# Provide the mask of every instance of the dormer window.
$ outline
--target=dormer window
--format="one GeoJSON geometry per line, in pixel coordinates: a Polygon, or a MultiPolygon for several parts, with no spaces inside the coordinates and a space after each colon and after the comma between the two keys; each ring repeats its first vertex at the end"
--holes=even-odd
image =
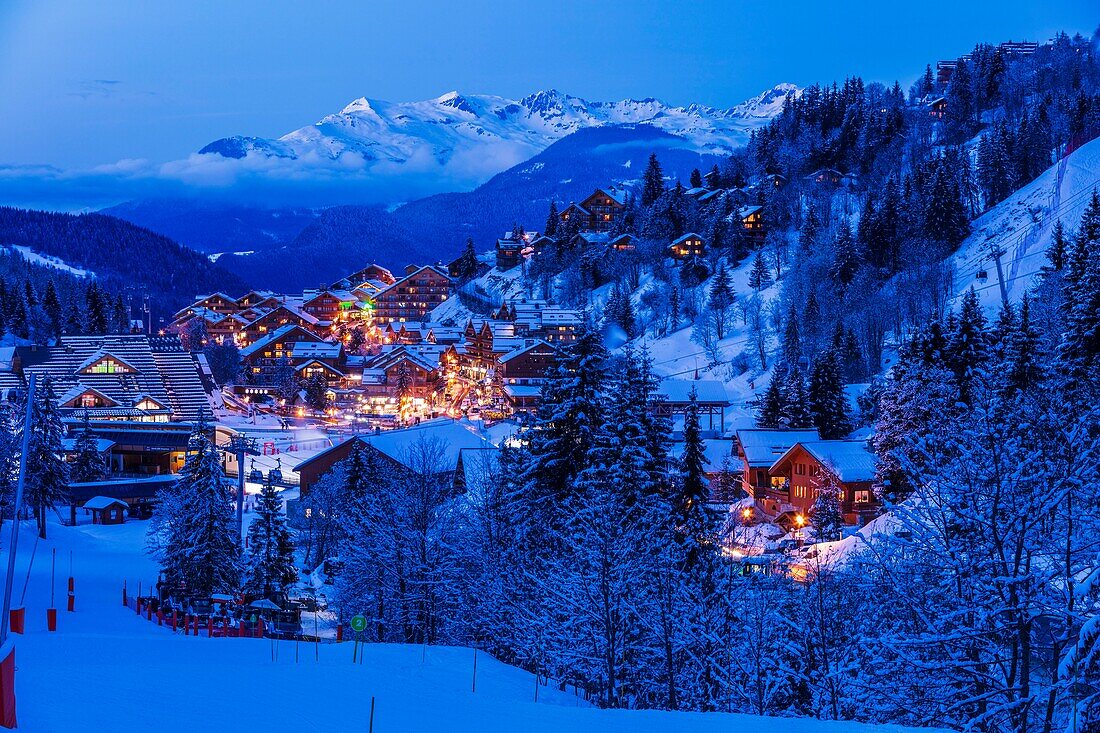
{"type": "Polygon", "coordinates": [[[77,374],[101,375],[124,374],[130,374],[139,372],[132,365],[113,355],[101,350],[84,361],[77,370],[77,374]]]}
{"type": "Polygon", "coordinates": [[[88,367],[85,372],[91,374],[117,374],[130,373],[133,371],[124,364],[110,357],[106,357],[93,364],[88,367]]]}

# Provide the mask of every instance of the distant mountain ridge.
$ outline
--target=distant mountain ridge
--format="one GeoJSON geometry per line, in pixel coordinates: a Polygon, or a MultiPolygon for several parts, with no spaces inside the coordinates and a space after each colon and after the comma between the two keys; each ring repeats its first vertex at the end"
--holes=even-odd
{"type": "Polygon", "coordinates": [[[746,143],[751,133],[781,112],[787,95],[800,93],[799,87],[785,82],[727,110],[699,104],[672,106],[652,98],[614,102],[594,102],[553,90],[540,91],[517,100],[491,95],[466,95],[451,91],[432,100],[396,103],[360,97],[339,112],[275,139],[239,135],[216,140],[202,148],[198,154],[240,159],[250,156],[279,159],[330,169],[337,160],[353,173],[443,173],[452,190],[477,186],[496,173],[529,159],[556,141],[584,128],[644,123],[681,138],[699,152],[724,154],[746,143]]]}
{"type": "Polygon", "coordinates": [[[688,142],[648,124],[585,128],[558,141],[529,160],[500,173],[470,192],[436,194],[390,210],[377,206],[347,206],[327,208],[291,242],[247,255],[226,254],[217,263],[266,288],[295,290],[333,281],[361,263],[377,262],[399,270],[409,263],[446,262],[460,253],[467,237],[472,238],[479,251],[489,250],[497,238],[518,222],[530,229],[543,229],[551,199],[560,206],[583,199],[597,186],[613,184],[635,186],[641,176],[650,153],[656,152],[667,177],[686,181],[693,168],[708,170],[722,157],[694,150],[688,142]]]}

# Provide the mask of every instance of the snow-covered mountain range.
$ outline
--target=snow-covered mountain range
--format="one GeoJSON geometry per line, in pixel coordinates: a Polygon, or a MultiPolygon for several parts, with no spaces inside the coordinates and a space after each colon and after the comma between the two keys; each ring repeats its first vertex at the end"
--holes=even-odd
{"type": "Polygon", "coordinates": [[[388,177],[396,173],[442,173],[455,184],[477,185],[494,174],[535,155],[555,141],[581,129],[595,126],[648,124],[684,139],[687,145],[701,152],[727,152],[747,142],[750,133],[781,112],[786,95],[800,92],[797,86],[784,82],[728,110],[701,105],[671,106],[653,98],[615,102],[593,102],[553,90],[541,91],[518,100],[488,95],[464,95],[453,91],[428,101],[396,103],[359,97],[337,113],[275,139],[240,136],[218,139],[198,152],[223,157],[292,161],[338,174],[341,169],[356,175],[373,173],[388,177]]]}

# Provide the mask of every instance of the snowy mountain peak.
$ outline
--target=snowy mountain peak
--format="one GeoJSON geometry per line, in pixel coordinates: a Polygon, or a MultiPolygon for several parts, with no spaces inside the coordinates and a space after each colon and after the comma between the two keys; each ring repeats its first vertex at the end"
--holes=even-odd
{"type": "Polygon", "coordinates": [[[338,112],[274,140],[243,136],[222,139],[205,146],[199,153],[232,158],[263,156],[297,161],[299,166],[337,166],[337,174],[352,170],[356,176],[380,172],[442,178],[449,189],[475,186],[501,171],[530,158],[554,142],[583,128],[648,124],[684,140],[684,146],[701,152],[726,153],[744,144],[755,129],[780,112],[787,94],[799,91],[794,84],[780,84],[732,108],[721,109],[695,104],[677,108],[651,97],[610,102],[593,102],[552,89],[538,91],[517,100],[488,95],[463,94],[453,90],[425,102],[395,102],[359,97],[338,112]]]}

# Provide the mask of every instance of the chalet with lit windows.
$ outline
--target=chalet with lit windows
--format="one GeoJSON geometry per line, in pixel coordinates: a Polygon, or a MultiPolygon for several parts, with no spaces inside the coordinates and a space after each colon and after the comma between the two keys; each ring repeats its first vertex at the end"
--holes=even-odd
{"type": "Polygon", "coordinates": [[[288,304],[283,303],[260,315],[242,329],[242,338],[244,342],[250,344],[256,341],[286,325],[295,325],[317,334],[323,330],[319,319],[288,304]]]}
{"type": "Polygon", "coordinates": [[[245,375],[250,385],[273,388],[281,370],[288,366],[296,371],[308,362],[318,360],[339,371],[346,362],[341,343],[326,342],[314,333],[292,322],[276,328],[240,350],[245,375]]]}
{"type": "Polygon", "coordinates": [[[397,280],[388,269],[376,264],[372,264],[355,272],[350,274],[333,284],[334,288],[345,290],[353,290],[365,284],[376,284],[383,287],[393,284],[397,280]]]}
{"type": "Polygon", "coordinates": [[[763,211],[763,207],[758,205],[752,206],[744,206],[740,208],[737,215],[741,223],[742,229],[748,237],[754,241],[761,242],[764,240],[766,233],[764,226],[763,211]]]}
{"type": "Polygon", "coordinates": [[[240,307],[235,299],[221,292],[199,297],[194,303],[176,314],[177,318],[189,310],[198,310],[203,309],[224,315],[235,313],[239,311],[240,307]]]}
{"type": "Polygon", "coordinates": [[[306,291],[303,295],[301,311],[318,319],[318,325],[322,327],[330,326],[341,321],[357,321],[361,319],[364,301],[352,292],[347,290],[326,289],[318,291],[306,291]]]}
{"type": "Polygon", "coordinates": [[[377,293],[373,298],[373,322],[378,325],[397,322],[422,321],[429,312],[449,298],[453,290],[453,282],[446,271],[436,266],[428,266],[418,267],[411,264],[406,270],[406,275],[377,293]]]}
{"type": "Polygon", "coordinates": [[[936,119],[944,119],[947,109],[947,101],[945,97],[939,96],[926,101],[924,105],[930,116],[936,119]]]}
{"type": "Polygon", "coordinates": [[[636,249],[636,238],[632,235],[628,233],[623,233],[609,239],[608,246],[612,251],[621,252],[632,251],[636,249]]]}
{"type": "Polygon", "coordinates": [[[523,298],[505,302],[497,314],[498,320],[511,321],[514,325],[514,335],[518,337],[539,337],[557,346],[574,342],[583,324],[583,316],[581,311],[561,307],[544,300],[530,300],[523,298]]]}
{"type": "Polygon", "coordinates": [[[198,419],[200,412],[211,413],[210,396],[216,388],[200,357],[184,351],[178,337],[151,337],[143,335],[113,335],[109,336],[64,336],[56,346],[37,346],[15,347],[10,360],[0,365],[0,389],[23,388],[31,374],[38,374],[39,385],[48,374],[52,382],[51,388],[60,412],[66,416],[82,416],[86,410],[90,420],[120,420],[138,422],[161,422],[198,419]]]}
{"type": "Polygon", "coordinates": [[[764,176],[763,180],[763,184],[772,189],[782,189],[787,183],[787,177],[778,173],[769,173],[764,176]]]}
{"type": "Polygon", "coordinates": [[[254,309],[261,310],[266,310],[276,306],[281,300],[279,296],[272,292],[268,291],[258,291],[254,290],[247,293],[236,300],[238,307],[238,312],[254,309]]]}
{"type": "Polygon", "coordinates": [[[771,474],[771,466],[799,441],[815,441],[821,439],[815,430],[744,429],[735,433],[736,453],[742,469],[742,486],[748,495],[754,499],[757,507],[767,516],[774,518],[791,507],[786,477],[771,474]]]}
{"type": "Polygon", "coordinates": [[[522,237],[513,234],[506,238],[498,239],[496,243],[496,267],[501,270],[509,270],[519,265],[523,261],[522,253],[527,243],[522,237]]]}
{"type": "Polygon", "coordinates": [[[611,229],[621,216],[626,207],[626,197],[624,192],[616,189],[610,189],[598,188],[589,196],[579,203],[572,203],[564,209],[559,215],[563,223],[575,222],[579,231],[605,232],[611,229]]]}
{"type": "Polygon", "coordinates": [[[843,173],[835,169],[829,168],[823,168],[805,176],[805,180],[820,186],[827,186],[836,187],[841,185],[842,181],[845,177],[843,173]]]}
{"type": "Polygon", "coordinates": [[[676,239],[669,245],[668,250],[669,256],[678,261],[683,261],[704,255],[706,250],[706,240],[700,235],[693,232],[689,232],[676,239]]]}
{"type": "Polygon", "coordinates": [[[529,248],[532,254],[539,255],[557,246],[557,240],[545,235],[540,235],[533,238],[529,243],[529,248]]]}
{"type": "Polygon", "coordinates": [[[840,490],[841,511],[847,523],[862,525],[878,513],[880,505],[871,489],[877,460],[864,441],[831,440],[799,440],[772,463],[768,470],[769,476],[781,479],[786,482],[788,510],[808,516],[820,488],[833,482],[840,490]]]}

